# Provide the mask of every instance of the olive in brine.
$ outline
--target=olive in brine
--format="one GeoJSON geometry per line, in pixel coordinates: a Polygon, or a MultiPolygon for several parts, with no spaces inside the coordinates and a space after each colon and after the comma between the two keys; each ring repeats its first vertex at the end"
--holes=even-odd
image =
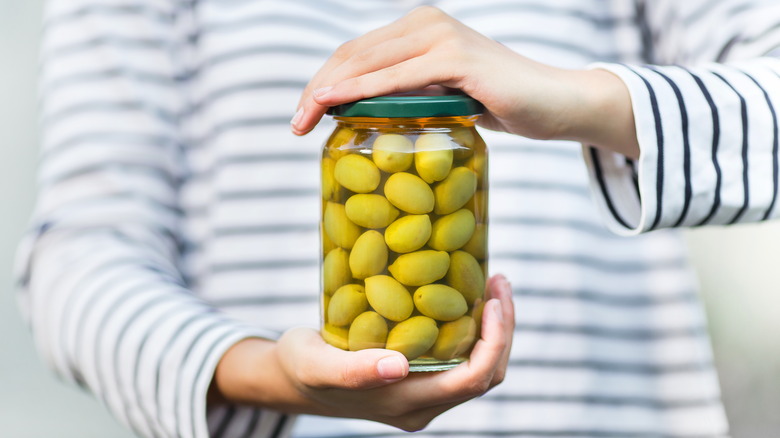
{"type": "Polygon", "coordinates": [[[423,250],[400,255],[388,268],[393,277],[405,285],[412,286],[420,286],[428,284],[443,278],[449,268],[450,260],[449,254],[445,251],[423,250]]]}
{"type": "Polygon", "coordinates": [[[406,253],[418,250],[424,246],[431,236],[432,225],[428,215],[422,215],[409,215],[401,218],[389,225],[385,231],[385,241],[391,250],[398,253],[406,253]]]}
{"type": "Polygon", "coordinates": [[[464,206],[474,196],[477,186],[477,176],[475,172],[465,167],[457,167],[451,171],[449,175],[434,188],[435,203],[434,212],[440,215],[451,214],[464,206]]]}
{"type": "Polygon", "coordinates": [[[423,180],[429,184],[442,180],[449,174],[453,160],[453,146],[448,135],[437,133],[420,135],[415,143],[415,150],[414,159],[417,172],[423,180]]]}
{"type": "Polygon", "coordinates": [[[475,226],[475,231],[471,238],[462,248],[462,250],[466,251],[479,260],[484,260],[487,255],[487,225],[482,223],[477,223],[475,226]]]}
{"type": "Polygon", "coordinates": [[[450,267],[445,278],[448,284],[460,292],[470,306],[478,299],[484,295],[486,284],[486,280],[482,268],[476,259],[470,253],[463,251],[454,251],[450,256],[450,267]]]}
{"type": "Polygon", "coordinates": [[[348,326],[359,315],[368,309],[368,303],[365,292],[364,287],[358,284],[347,284],[336,290],[329,302],[327,312],[329,323],[335,326],[348,326]]]}
{"type": "Polygon", "coordinates": [[[329,344],[340,349],[345,350],[349,350],[348,337],[348,329],[343,327],[337,327],[331,324],[327,323],[322,326],[321,334],[322,338],[329,344]]]}
{"type": "Polygon", "coordinates": [[[399,323],[390,330],[385,348],[396,351],[401,352],[408,360],[412,360],[420,356],[431,348],[437,339],[439,330],[434,320],[425,316],[415,316],[399,323]]]}
{"type": "Polygon", "coordinates": [[[384,184],[384,193],[388,200],[396,207],[410,214],[425,214],[432,211],[434,207],[434,195],[432,190],[429,185],[418,176],[404,172],[399,172],[390,176],[384,184]]]}
{"type": "Polygon", "coordinates": [[[432,226],[432,232],[428,244],[431,248],[442,251],[453,251],[458,249],[465,245],[471,238],[475,230],[476,225],[474,214],[470,211],[466,209],[461,209],[449,215],[444,216],[435,221],[432,226]]]}
{"type": "Polygon", "coordinates": [[[334,173],[335,169],[335,160],[326,157],[322,159],[321,177],[322,181],[322,196],[324,200],[329,201],[337,200],[341,188],[340,184],[336,181],[334,173]]]}
{"type": "Polygon", "coordinates": [[[460,356],[467,352],[473,345],[476,338],[477,329],[477,325],[474,319],[468,316],[464,316],[454,321],[445,323],[440,326],[438,336],[431,350],[431,354],[437,359],[442,360],[449,360],[460,356]]]}
{"type": "Polygon", "coordinates": [[[372,157],[374,162],[378,168],[388,173],[394,173],[407,170],[412,165],[413,159],[413,143],[405,136],[397,134],[383,134],[376,139],[373,145],[372,157]]]}
{"type": "Polygon", "coordinates": [[[369,159],[363,156],[355,154],[350,154],[342,157],[337,161],[334,170],[335,179],[344,187],[356,193],[370,193],[378,187],[380,180],[380,172],[376,165],[369,159]]]}
{"type": "Polygon", "coordinates": [[[386,320],[376,312],[370,311],[366,311],[355,318],[349,329],[348,342],[350,351],[355,351],[372,348],[384,348],[388,334],[388,328],[386,320]]]}
{"type": "Polygon", "coordinates": [[[357,239],[349,257],[349,263],[350,269],[354,278],[361,279],[381,273],[386,267],[388,259],[388,250],[383,235],[379,232],[375,230],[369,230],[364,233],[357,239]]]}
{"type": "Polygon", "coordinates": [[[348,198],[345,204],[345,212],[348,218],[357,225],[367,228],[382,228],[386,227],[398,217],[399,212],[384,196],[377,194],[356,194],[348,198]]]}
{"type": "Polygon", "coordinates": [[[336,248],[328,252],[324,260],[322,268],[323,272],[323,287],[325,295],[331,295],[340,287],[350,282],[352,278],[349,266],[349,253],[345,250],[341,248],[336,248]]]}
{"type": "Polygon", "coordinates": [[[376,275],[365,279],[365,288],[368,301],[371,307],[378,313],[384,317],[392,321],[402,321],[406,319],[411,315],[414,308],[412,297],[409,292],[401,283],[389,276],[383,275],[376,275]]]}
{"type": "Polygon", "coordinates": [[[464,297],[460,292],[452,287],[441,284],[429,284],[418,288],[413,295],[413,300],[417,309],[424,315],[439,321],[452,321],[457,319],[464,315],[468,310],[468,306],[464,297]]]}
{"type": "Polygon", "coordinates": [[[462,160],[468,158],[473,155],[473,150],[475,143],[475,137],[472,128],[460,127],[452,130],[450,134],[454,142],[461,147],[454,149],[454,158],[457,160],[462,160]]]}
{"type": "Polygon", "coordinates": [[[323,220],[325,231],[332,242],[341,248],[351,249],[357,239],[361,233],[360,227],[355,224],[347,217],[344,205],[332,202],[327,202],[325,209],[323,220]]]}

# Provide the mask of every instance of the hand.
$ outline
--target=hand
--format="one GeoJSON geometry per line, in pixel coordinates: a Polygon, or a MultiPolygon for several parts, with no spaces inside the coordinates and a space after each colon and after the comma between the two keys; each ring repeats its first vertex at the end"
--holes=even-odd
{"type": "Polygon", "coordinates": [[[323,66],[306,87],[298,105],[298,111],[292,122],[293,133],[301,136],[313,129],[329,107],[370,97],[418,90],[434,84],[460,89],[485,105],[486,110],[479,123],[487,128],[539,139],[559,139],[574,140],[607,148],[634,157],[639,156],[630,98],[623,82],[611,73],[600,70],[573,71],[560,69],[533,61],[482,35],[434,7],[424,6],[414,10],[399,20],[342,45],[323,66]]]}
{"type": "Polygon", "coordinates": [[[495,276],[488,281],[489,300],[485,303],[481,337],[474,346],[469,360],[450,370],[442,372],[408,374],[408,361],[400,353],[382,349],[372,349],[355,352],[342,351],[325,343],[316,331],[301,328],[289,330],[276,343],[259,339],[249,339],[238,343],[225,354],[217,367],[212,386],[219,398],[234,402],[257,405],[289,413],[304,413],[328,416],[366,419],[381,422],[409,431],[421,430],[435,417],[456,405],[483,394],[504,379],[514,330],[514,308],[509,284],[503,276],[495,276]]]}

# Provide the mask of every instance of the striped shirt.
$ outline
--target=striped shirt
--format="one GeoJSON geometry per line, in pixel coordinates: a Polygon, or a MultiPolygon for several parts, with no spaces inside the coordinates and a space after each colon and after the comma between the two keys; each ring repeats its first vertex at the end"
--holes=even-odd
{"type": "MultiPolygon", "coordinates": [[[[61,377],[89,389],[123,424],[145,437],[389,437],[403,434],[390,427],[365,421],[288,415],[244,406],[206,407],[206,392],[218,359],[233,343],[250,336],[274,338],[290,326],[318,326],[319,147],[333,126],[328,120],[303,139],[291,135],[288,124],[304,85],[339,44],[398,18],[421,0],[49,0],[44,21],[40,84],[43,139],[36,211],[18,255],[19,301],[42,357],[61,377]]],[[[442,414],[419,436],[612,437],[723,437],[728,433],[697,288],[677,227],[762,221],[778,217],[778,111],[780,107],[780,5],[774,0],[554,0],[430,1],[471,27],[533,59],[564,68],[604,67],[622,78],[631,94],[641,152],[637,161],[569,142],[533,140],[482,130],[490,149],[490,270],[510,278],[517,306],[517,330],[505,382],[486,395],[442,414]]]]}

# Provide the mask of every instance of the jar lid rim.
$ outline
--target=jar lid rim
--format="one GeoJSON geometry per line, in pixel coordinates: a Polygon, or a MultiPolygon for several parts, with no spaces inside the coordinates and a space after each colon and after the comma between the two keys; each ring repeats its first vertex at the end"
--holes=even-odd
{"type": "Polygon", "coordinates": [[[348,103],[329,108],[327,114],[334,116],[349,117],[385,117],[390,118],[399,117],[432,117],[467,116],[481,114],[483,110],[483,106],[480,102],[465,94],[447,94],[439,95],[421,94],[415,92],[375,97],[348,103]]]}

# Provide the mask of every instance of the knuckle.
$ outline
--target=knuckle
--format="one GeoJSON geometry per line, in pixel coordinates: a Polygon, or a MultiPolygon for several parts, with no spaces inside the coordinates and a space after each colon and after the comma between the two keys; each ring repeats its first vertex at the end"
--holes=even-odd
{"type": "Polygon", "coordinates": [[[397,426],[407,432],[417,432],[425,428],[430,423],[431,419],[425,418],[406,418],[397,426]]]}
{"type": "Polygon", "coordinates": [[[497,370],[492,380],[492,385],[490,386],[495,386],[502,383],[505,379],[506,375],[506,369],[502,368],[498,370],[497,370]]]}
{"type": "Polygon", "coordinates": [[[411,11],[410,15],[413,15],[422,19],[440,19],[447,16],[442,10],[434,6],[428,5],[424,5],[418,7],[411,11]]]}
{"type": "Polygon", "coordinates": [[[348,363],[341,369],[339,379],[341,384],[344,388],[351,389],[358,389],[361,387],[362,379],[360,379],[360,373],[355,364],[350,362],[348,363]]]}
{"type": "Polygon", "coordinates": [[[356,45],[355,40],[349,40],[339,45],[339,46],[334,53],[333,56],[339,59],[344,59],[349,57],[351,52],[352,52],[356,45]]]}
{"type": "Polygon", "coordinates": [[[467,388],[468,394],[475,397],[484,394],[489,389],[490,385],[490,380],[483,377],[475,379],[470,382],[467,388]]]}

